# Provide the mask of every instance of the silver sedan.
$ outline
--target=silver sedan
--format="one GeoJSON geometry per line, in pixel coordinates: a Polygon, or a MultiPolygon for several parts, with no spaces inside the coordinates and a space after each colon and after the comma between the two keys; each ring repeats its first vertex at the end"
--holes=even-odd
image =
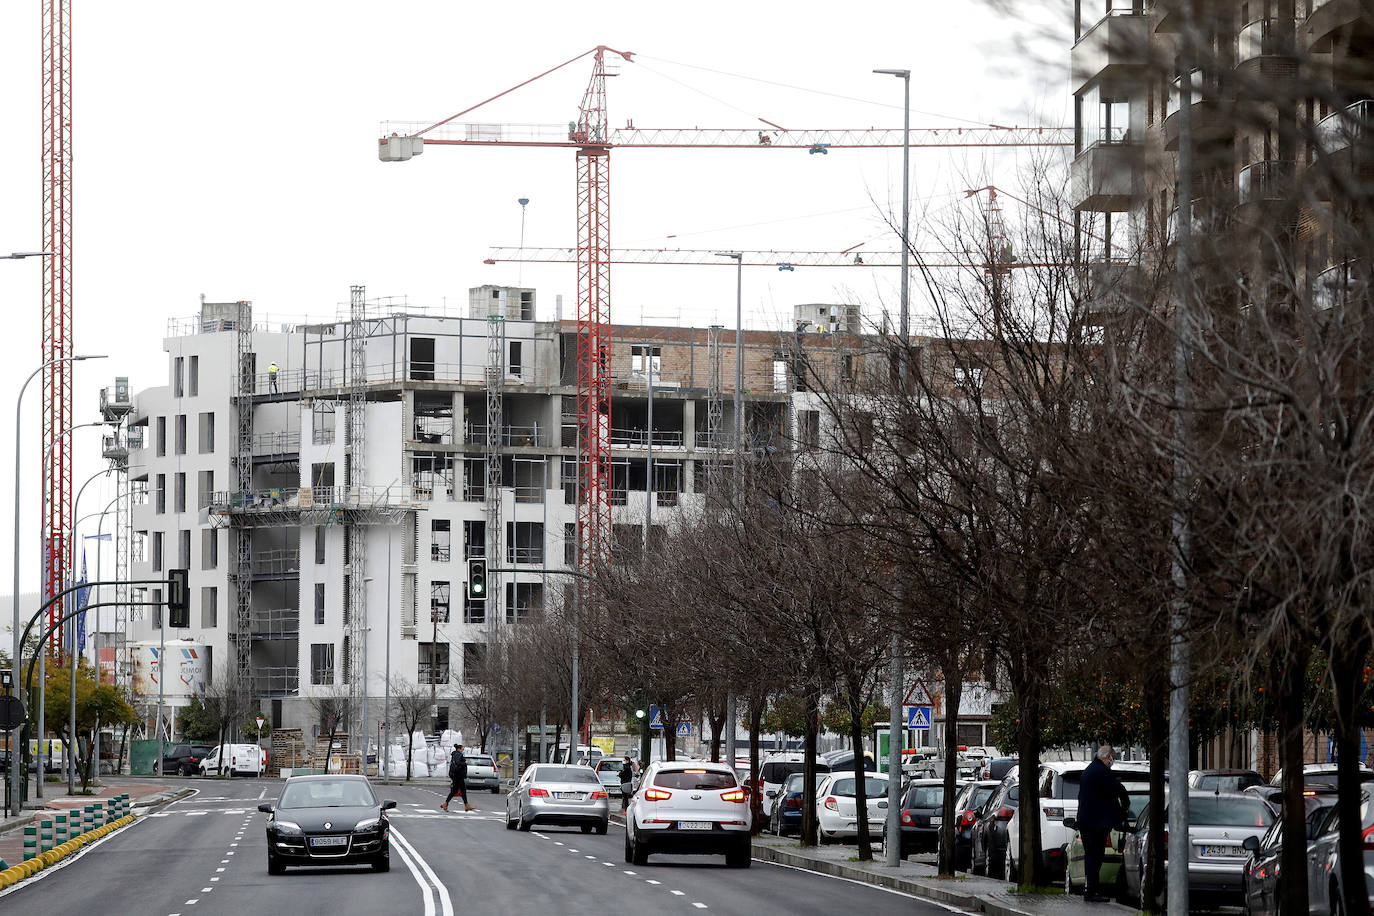
{"type": "Polygon", "coordinates": [[[577,826],[585,833],[607,834],[609,813],[608,795],[592,767],[558,764],[537,764],[529,766],[506,798],[506,828],[529,831],[534,824],[577,826]]]}

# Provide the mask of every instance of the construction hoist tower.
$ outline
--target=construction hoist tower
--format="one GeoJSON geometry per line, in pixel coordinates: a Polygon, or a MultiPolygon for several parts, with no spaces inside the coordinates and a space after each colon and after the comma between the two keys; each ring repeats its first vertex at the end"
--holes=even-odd
{"type": "Polygon", "coordinates": [[[720,477],[720,441],[723,411],[721,373],[721,348],[723,325],[713,324],[708,328],[708,359],[710,370],[707,404],[707,438],[710,449],[709,453],[707,487],[709,493],[714,495],[719,487],[720,477]]]}
{"type": "MultiPolygon", "coordinates": [[[[236,489],[239,494],[247,494],[252,491],[253,461],[255,376],[256,370],[252,336],[252,308],[250,302],[240,300],[235,322],[237,379],[235,408],[236,424],[236,489]]],[[[252,580],[251,530],[242,523],[229,528],[234,545],[232,575],[235,601],[234,636],[235,670],[240,686],[252,683],[251,603],[252,580]]]]}
{"type": "Polygon", "coordinates": [[[485,615],[490,644],[497,630],[497,615],[502,599],[501,575],[489,571],[501,565],[502,519],[501,488],[502,479],[500,454],[504,387],[505,322],[502,314],[494,313],[487,316],[488,351],[485,371],[486,405],[486,434],[484,444],[484,489],[486,522],[485,551],[488,567],[488,590],[485,602],[485,615]]]}
{"type": "MultiPolygon", "coordinates": [[[[363,513],[348,513],[345,534],[346,567],[348,571],[345,664],[344,677],[349,689],[350,715],[357,715],[366,691],[366,640],[367,636],[366,577],[367,552],[363,513]]],[[[346,417],[348,502],[362,508],[362,491],[366,484],[365,473],[366,429],[365,419],[366,397],[366,319],[365,287],[356,285],[350,288],[350,310],[348,396],[346,417]]]]}

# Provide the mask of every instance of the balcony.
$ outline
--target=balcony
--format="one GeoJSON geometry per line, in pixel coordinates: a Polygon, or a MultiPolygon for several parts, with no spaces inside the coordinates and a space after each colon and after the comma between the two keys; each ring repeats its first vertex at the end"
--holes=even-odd
{"type": "Polygon", "coordinates": [[[1119,138],[1100,137],[1073,160],[1070,175],[1070,204],[1075,210],[1098,212],[1118,212],[1127,210],[1140,193],[1144,160],[1143,147],[1123,133],[1119,138]]]}
{"type": "Polygon", "coordinates": [[[1355,145],[1369,139],[1371,120],[1374,116],[1374,101],[1367,99],[1356,102],[1323,118],[1316,126],[1315,137],[1319,154],[1325,157],[1348,150],[1355,145]]]}
{"type": "MultiPolygon", "coordinates": [[[[497,446],[502,447],[525,447],[548,446],[547,436],[541,436],[541,428],[538,422],[527,425],[504,425],[497,428],[497,446]]],[[[470,446],[482,447],[486,445],[488,427],[484,424],[469,424],[465,431],[465,441],[470,446]]]]}
{"type": "Polygon", "coordinates": [[[1239,172],[1237,207],[1246,207],[1267,202],[1286,201],[1295,196],[1296,163],[1291,160],[1265,160],[1248,165],[1239,172]]]}
{"type": "Polygon", "coordinates": [[[1085,323],[1092,326],[1101,326],[1137,307],[1144,302],[1144,279],[1140,268],[1124,260],[1095,260],[1085,265],[1085,278],[1084,303],[1085,323]]]}
{"type": "Polygon", "coordinates": [[[1298,28],[1297,43],[1301,51],[1323,53],[1330,52],[1339,40],[1353,32],[1368,32],[1374,25],[1366,19],[1363,0],[1308,0],[1308,14],[1298,28]]]}
{"type": "MultiPolygon", "coordinates": [[[[1191,71],[1188,83],[1190,90],[1190,124],[1194,145],[1229,139],[1233,132],[1229,106],[1223,95],[1220,81],[1214,73],[1196,67],[1191,71]]],[[[1177,151],[1179,140],[1179,120],[1182,90],[1185,82],[1181,76],[1174,80],[1168,104],[1170,113],[1164,118],[1163,129],[1166,150],[1177,151]]]]}
{"type": "Polygon", "coordinates": [[[1348,301],[1356,294],[1357,289],[1362,283],[1359,274],[1360,260],[1353,259],[1332,265],[1318,274],[1313,283],[1311,299],[1314,310],[1322,312],[1343,308],[1348,301]]]}
{"type": "Polygon", "coordinates": [[[1265,17],[1250,21],[1240,29],[1237,39],[1236,74],[1250,79],[1241,81],[1239,85],[1244,88],[1250,80],[1262,80],[1262,85],[1254,88],[1266,94],[1274,91],[1273,80],[1294,79],[1297,75],[1297,50],[1294,36],[1299,25],[1291,19],[1275,17],[1265,17]]]}
{"type": "Polygon", "coordinates": [[[295,695],[299,690],[299,668],[292,666],[282,666],[280,667],[266,667],[254,668],[252,674],[253,689],[256,695],[265,697],[295,695]]]}
{"type": "MultiPolygon", "coordinates": [[[[1155,8],[1158,18],[1154,29],[1157,34],[1180,33],[1183,28],[1183,19],[1180,3],[1176,0],[1156,0],[1155,8]]],[[[1220,13],[1230,13],[1223,5],[1229,0],[1193,0],[1192,8],[1194,22],[1200,23],[1217,19],[1220,13]]]]}
{"type": "Polygon", "coordinates": [[[1133,76],[1142,71],[1148,59],[1148,20],[1143,14],[1133,10],[1131,3],[1124,3],[1121,8],[1111,10],[1104,18],[1085,32],[1073,48],[1071,54],[1072,92],[1077,93],[1090,82],[1133,76]]]}

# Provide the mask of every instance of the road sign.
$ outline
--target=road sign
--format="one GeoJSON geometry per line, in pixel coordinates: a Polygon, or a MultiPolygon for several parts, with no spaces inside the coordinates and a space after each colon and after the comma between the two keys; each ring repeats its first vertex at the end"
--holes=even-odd
{"type": "Polygon", "coordinates": [[[260,732],[265,721],[264,717],[260,716],[256,716],[255,721],[258,729],[260,732]]]}
{"type": "Polygon", "coordinates": [[[676,737],[683,738],[690,737],[692,733],[692,724],[688,721],[678,721],[676,729],[676,737]]]}
{"type": "Polygon", "coordinates": [[[12,695],[0,696],[0,730],[9,731],[19,727],[25,721],[25,708],[19,697],[12,695]]]}
{"type": "Polygon", "coordinates": [[[931,729],[931,706],[926,706],[905,706],[906,716],[906,727],[910,729],[931,729]]]}
{"type": "Polygon", "coordinates": [[[903,702],[907,706],[934,706],[933,699],[927,686],[923,679],[918,678],[906,695],[903,702]]]}
{"type": "Polygon", "coordinates": [[[650,720],[649,727],[652,729],[662,729],[661,714],[659,708],[656,704],[650,704],[649,711],[650,720]]]}

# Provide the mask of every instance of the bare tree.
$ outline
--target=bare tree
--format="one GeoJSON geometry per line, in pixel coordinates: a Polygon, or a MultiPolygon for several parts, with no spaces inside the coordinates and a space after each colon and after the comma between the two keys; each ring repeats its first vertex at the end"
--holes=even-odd
{"type": "Polygon", "coordinates": [[[423,733],[422,724],[428,719],[431,703],[428,689],[410,682],[402,678],[393,683],[393,702],[406,737],[406,780],[412,779],[414,738],[416,733],[423,733]]]}
{"type": "Polygon", "coordinates": [[[335,739],[342,726],[348,726],[352,701],[346,686],[318,687],[310,699],[310,706],[317,722],[324,731],[327,737],[324,772],[329,774],[331,757],[335,739]]]}

